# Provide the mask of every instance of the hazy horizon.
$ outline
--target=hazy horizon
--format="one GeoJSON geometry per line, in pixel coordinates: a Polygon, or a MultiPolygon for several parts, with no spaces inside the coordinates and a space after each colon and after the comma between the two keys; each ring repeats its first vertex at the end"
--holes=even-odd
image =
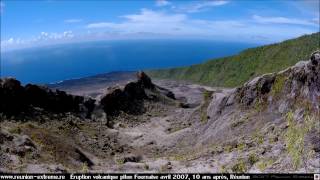
{"type": "Polygon", "coordinates": [[[166,40],[160,39],[154,40],[141,40],[101,41],[54,45],[43,47],[32,48],[19,50],[3,53],[1,64],[2,70],[1,77],[12,76],[18,79],[24,83],[52,83],[68,79],[79,78],[104,73],[116,71],[130,71],[185,66],[200,63],[210,59],[232,55],[239,52],[244,49],[257,46],[256,44],[233,42],[225,42],[206,40],[166,40]]]}

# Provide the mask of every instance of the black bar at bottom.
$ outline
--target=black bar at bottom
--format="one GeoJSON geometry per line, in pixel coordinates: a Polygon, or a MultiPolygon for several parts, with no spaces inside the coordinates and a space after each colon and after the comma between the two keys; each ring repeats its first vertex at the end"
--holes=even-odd
{"type": "Polygon", "coordinates": [[[228,180],[239,179],[243,180],[248,179],[302,179],[309,180],[307,179],[316,180],[320,180],[320,174],[209,174],[173,173],[166,174],[162,173],[153,173],[155,174],[150,173],[146,174],[138,173],[121,173],[99,174],[18,174],[4,173],[0,173],[0,180],[9,180],[13,179],[18,180],[18,179],[31,180],[45,180],[49,179],[58,180],[64,179],[85,180],[143,180],[147,179],[160,180],[191,180],[195,179],[196,180],[200,179],[213,180],[228,180]]]}

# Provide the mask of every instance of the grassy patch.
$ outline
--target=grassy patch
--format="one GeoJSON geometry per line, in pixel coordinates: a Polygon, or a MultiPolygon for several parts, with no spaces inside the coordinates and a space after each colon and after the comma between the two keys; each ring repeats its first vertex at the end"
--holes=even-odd
{"type": "Polygon", "coordinates": [[[297,124],[294,120],[293,114],[291,111],[287,113],[286,118],[286,119],[288,123],[288,129],[286,133],[286,140],[287,150],[291,158],[294,168],[297,169],[300,165],[301,161],[301,157],[304,150],[304,139],[305,133],[304,129],[297,124]]]}
{"type": "Polygon", "coordinates": [[[233,149],[233,146],[229,145],[226,145],[224,148],[225,151],[229,153],[233,151],[234,147],[233,149]]]}
{"type": "Polygon", "coordinates": [[[278,75],[276,78],[271,90],[271,95],[275,97],[279,96],[279,95],[282,91],[284,87],[285,83],[287,79],[287,77],[278,75]]]}
{"type": "Polygon", "coordinates": [[[254,133],[252,137],[255,142],[260,145],[264,143],[264,136],[258,131],[254,132],[254,133]]]}
{"type": "Polygon", "coordinates": [[[259,159],[255,153],[250,153],[249,156],[248,160],[250,164],[250,165],[254,165],[257,161],[258,162],[259,159]]]}
{"type": "Polygon", "coordinates": [[[221,165],[223,166],[220,166],[220,172],[223,173],[227,173],[227,167],[225,165],[221,165]]]}
{"type": "Polygon", "coordinates": [[[254,105],[254,108],[256,112],[261,112],[266,109],[268,104],[266,100],[263,99],[265,98],[260,98],[258,99],[257,99],[254,105]]]}
{"type": "Polygon", "coordinates": [[[306,133],[310,131],[314,126],[315,122],[314,118],[309,115],[305,115],[303,123],[298,124],[295,120],[294,117],[293,113],[291,111],[287,113],[286,118],[288,124],[288,128],[286,133],[285,135],[286,147],[291,159],[294,169],[297,169],[301,164],[304,157],[306,153],[305,145],[304,141],[306,133]]]}
{"type": "Polygon", "coordinates": [[[247,167],[245,162],[244,159],[238,159],[236,163],[236,164],[233,165],[231,169],[233,173],[234,172],[239,173],[243,173],[247,171],[247,167]]]}
{"type": "Polygon", "coordinates": [[[211,97],[213,93],[214,92],[205,90],[203,93],[203,103],[200,108],[200,119],[202,123],[206,123],[208,120],[207,109],[210,103],[211,97]]]}
{"type": "Polygon", "coordinates": [[[13,134],[20,134],[22,131],[19,125],[18,125],[14,127],[10,129],[9,128],[9,132],[13,134]]]}
{"type": "Polygon", "coordinates": [[[88,173],[89,172],[89,168],[87,164],[88,163],[82,163],[81,172],[84,173],[88,173]]]}
{"type": "Polygon", "coordinates": [[[237,150],[239,151],[243,151],[246,147],[246,145],[243,141],[241,144],[240,142],[237,146],[237,150]]]}
{"type": "Polygon", "coordinates": [[[243,117],[239,119],[236,119],[234,116],[234,119],[231,124],[231,127],[234,128],[239,126],[243,124],[249,120],[249,117],[247,116],[245,117],[243,117]]]}
{"type": "Polygon", "coordinates": [[[274,160],[272,159],[264,159],[260,161],[257,163],[258,170],[259,169],[261,171],[263,171],[267,168],[271,166],[274,162],[274,160]]]}

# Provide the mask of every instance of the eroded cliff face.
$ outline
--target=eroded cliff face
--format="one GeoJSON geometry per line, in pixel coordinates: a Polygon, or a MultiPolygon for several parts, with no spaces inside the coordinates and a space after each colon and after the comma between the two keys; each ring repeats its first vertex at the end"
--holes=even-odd
{"type": "Polygon", "coordinates": [[[309,61],[301,61],[294,66],[277,73],[267,74],[257,77],[238,88],[213,93],[211,102],[208,108],[208,115],[211,121],[213,122],[225,116],[228,119],[239,119],[245,112],[250,112],[253,118],[257,118],[254,122],[255,125],[260,119],[268,119],[264,122],[273,121],[277,122],[277,119],[283,119],[287,113],[292,112],[301,119],[303,114],[304,113],[308,113],[315,117],[319,114],[320,104],[320,52],[314,52],[309,61]],[[230,118],[231,115],[236,117],[230,118]]]}

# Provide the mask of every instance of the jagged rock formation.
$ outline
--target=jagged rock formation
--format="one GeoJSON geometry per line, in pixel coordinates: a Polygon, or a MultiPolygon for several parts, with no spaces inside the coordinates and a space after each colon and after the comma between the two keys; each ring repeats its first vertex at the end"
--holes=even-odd
{"type": "Polygon", "coordinates": [[[67,94],[63,91],[58,91],[60,90],[53,91],[45,87],[29,84],[22,86],[20,82],[12,78],[0,79],[0,97],[1,101],[0,108],[0,112],[5,114],[9,116],[16,115],[23,113],[32,113],[36,108],[40,108],[43,110],[54,113],[59,113],[72,112],[77,113],[84,114],[84,116],[89,117],[94,107],[94,100],[80,96],[76,96],[67,94]]]}
{"type": "Polygon", "coordinates": [[[101,107],[108,116],[112,116],[116,115],[121,111],[133,114],[144,113],[143,100],[152,100],[156,101],[163,96],[167,96],[169,98],[174,99],[174,94],[166,89],[154,85],[149,77],[143,72],[136,73],[137,74],[138,82],[129,82],[123,89],[115,87],[104,96],[100,101],[95,104],[95,100],[88,97],[70,95],[63,91],[57,90],[54,91],[46,87],[30,84],[25,85],[27,86],[22,86],[20,82],[12,78],[0,79],[0,99],[2,100],[0,106],[0,112],[10,116],[22,113],[30,113],[36,110],[33,108],[40,108],[46,111],[54,113],[63,113],[70,112],[78,114],[86,118],[90,118],[93,111],[98,111],[101,107]]]}
{"type": "Polygon", "coordinates": [[[143,72],[137,72],[137,78],[138,78],[137,82],[131,82],[126,85],[123,89],[119,88],[113,88],[109,93],[102,97],[100,102],[102,107],[106,114],[111,116],[116,115],[121,111],[132,114],[139,114],[145,112],[143,101],[148,100],[158,101],[165,96],[171,99],[174,99],[174,94],[170,91],[164,88],[159,87],[152,83],[151,79],[143,72]]]}

